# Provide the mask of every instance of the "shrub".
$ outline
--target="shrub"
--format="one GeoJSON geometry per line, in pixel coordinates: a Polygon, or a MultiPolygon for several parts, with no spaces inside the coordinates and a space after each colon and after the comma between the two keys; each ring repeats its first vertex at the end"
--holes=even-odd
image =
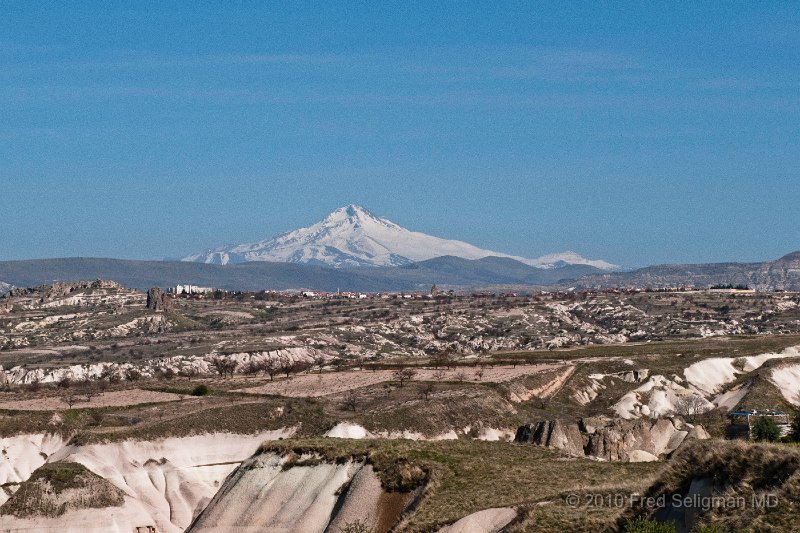
{"type": "Polygon", "coordinates": [[[718,524],[710,524],[698,528],[694,530],[693,529],[694,533],[725,533],[729,530],[718,524]]]}
{"type": "Polygon", "coordinates": [[[360,520],[355,520],[357,521],[346,523],[343,527],[339,528],[341,533],[370,533],[371,529],[366,523],[360,520]]]}
{"type": "Polygon", "coordinates": [[[205,396],[209,394],[210,392],[209,388],[204,384],[200,384],[196,386],[195,386],[191,394],[194,396],[205,396]]]}

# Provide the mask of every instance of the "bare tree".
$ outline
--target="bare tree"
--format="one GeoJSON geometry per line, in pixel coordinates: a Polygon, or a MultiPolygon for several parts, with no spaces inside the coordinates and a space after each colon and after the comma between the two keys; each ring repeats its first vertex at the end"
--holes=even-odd
{"type": "Polygon", "coordinates": [[[744,357],[738,357],[731,362],[732,366],[738,370],[743,372],[747,364],[747,359],[744,357]]]}
{"type": "Polygon", "coordinates": [[[282,358],[278,364],[280,373],[285,374],[287,379],[290,377],[291,373],[296,370],[295,363],[291,358],[285,357],[287,358],[282,358]]]}
{"type": "Polygon", "coordinates": [[[415,377],[418,371],[410,368],[400,368],[394,372],[394,379],[399,382],[399,386],[402,388],[405,382],[409,381],[415,377]]]}
{"type": "Polygon", "coordinates": [[[121,379],[120,373],[116,367],[112,365],[107,365],[109,366],[104,367],[100,374],[100,379],[109,383],[118,383],[121,379]]]}
{"type": "Polygon", "coordinates": [[[189,381],[198,376],[199,372],[197,368],[193,366],[185,366],[180,369],[178,373],[181,377],[185,377],[189,381]]]}
{"type": "Polygon", "coordinates": [[[458,381],[459,383],[463,383],[466,379],[466,374],[463,370],[459,370],[456,374],[455,377],[458,381]]]}
{"type": "Polygon", "coordinates": [[[238,365],[236,361],[226,357],[216,356],[211,359],[210,364],[221,377],[226,377],[224,376],[232,377],[238,365]]]}
{"type": "Polygon", "coordinates": [[[215,356],[209,361],[209,365],[222,377],[226,371],[226,363],[223,357],[215,356]]]}
{"type": "Polygon", "coordinates": [[[262,369],[265,374],[269,376],[271,382],[273,380],[276,373],[278,372],[279,366],[278,362],[272,358],[266,358],[262,363],[262,369]]]}
{"type": "Polygon", "coordinates": [[[142,376],[141,372],[134,367],[130,367],[125,370],[125,379],[129,381],[134,382],[140,380],[142,376]]]}
{"type": "Polygon", "coordinates": [[[313,366],[312,364],[306,361],[295,361],[293,365],[294,371],[297,373],[301,373],[303,372],[310,373],[313,366]]]}
{"type": "Polygon", "coordinates": [[[175,370],[170,367],[163,367],[158,369],[156,373],[156,377],[163,380],[170,381],[175,378],[176,374],[175,370]]]}
{"type": "Polygon", "coordinates": [[[322,373],[323,367],[325,365],[326,359],[324,355],[323,354],[319,354],[314,357],[314,363],[317,367],[320,374],[322,373]]]}
{"type": "Polygon", "coordinates": [[[245,374],[254,376],[258,374],[262,369],[262,365],[260,361],[257,361],[251,358],[243,367],[242,370],[245,374]]]}
{"type": "Polygon", "coordinates": [[[481,366],[477,367],[475,371],[475,377],[477,381],[481,381],[484,374],[485,368],[482,364],[481,366]]]}
{"type": "Polygon", "coordinates": [[[72,409],[74,405],[80,401],[78,395],[74,394],[67,394],[61,398],[61,401],[66,404],[71,409],[72,409]]]}
{"type": "Polygon", "coordinates": [[[87,377],[79,383],[75,393],[84,397],[86,402],[91,402],[92,399],[96,392],[94,384],[91,380],[87,377]]]}
{"type": "Polygon", "coordinates": [[[436,368],[442,367],[449,368],[453,362],[453,358],[451,353],[447,350],[443,350],[435,354],[431,359],[431,364],[436,368]]]}
{"type": "Polygon", "coordinates": [[[425,382],[419,386],[419,392],[421,397],[428,401],[429,397],[434,391],[435,386],[433,382],[425,382]]]}
{"type": "MultiPolygon", "coordinates": [[[[40,390],[41,386],[41,381],[37,378],[33,378],[27,385],[27,389],[32,392],[36,392],[40,390]]],[[[5,386],[6,389],[10,388],[8,383],[6,383],[5,386]]]]}
{"type": "Polygon", "coordinates": [[[350,410],[356,412],[360,399],[357,392],[353,388],[345,394],[343,401],[343,406],[346,410],[350,410]]]}
{"type": "Polygon", "coordinates": [[[676,402],[675,411],[678,414],[689,418],[691,422],[695,421],[697,415],[707,411],[707,402],[702,396],[696,393],[693,393],[682,397],[676,402]]]}
{"type": "Polygon", "coordinates": [[[433,378],[437,381],[441,382],[445,379],[447,372],[443,369],[437,369],[433,374],[433,378]]]}

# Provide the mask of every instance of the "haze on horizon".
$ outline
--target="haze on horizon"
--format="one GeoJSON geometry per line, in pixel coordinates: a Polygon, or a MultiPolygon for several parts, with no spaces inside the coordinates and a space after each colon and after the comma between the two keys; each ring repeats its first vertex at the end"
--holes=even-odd
{"type": "Polygon", "coordinates": [[[155,259],[183,256],[216,245],[256,241],[314,223],[341,205],[360,204],[408,229],[528,258],[568,250],[627,266],[674,262],[751,261],[774,259],[800,248],[797,214],[800,187],[800,4],[782,3],[685,5],[672,9],[621,3],[607,10],[541,3],[431,5],[423,3],[389,7],[350,3],[286,8],[284,4],[233,8],[222,2],[140,6],[87,2],[77,6],[5,1],[0,8],[0,186],[5,201],[0,224],[0,260],[73,256],[155,259]]]}

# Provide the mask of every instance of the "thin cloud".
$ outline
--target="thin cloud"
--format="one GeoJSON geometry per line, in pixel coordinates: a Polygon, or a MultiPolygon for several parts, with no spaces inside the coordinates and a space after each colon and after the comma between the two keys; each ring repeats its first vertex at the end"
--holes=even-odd
{"type": "Polygon", "coordinates": [[[289,66],[326,65],[352,60],[354,56],[326,54],[238,54],[187,56],[167,56],[136,52],[116,52],[107,57],[88,60],[51,60],[23,63],[14,63],[3,65],[6,71],[13,67],[19,72],[26,71],[71,70],[75,71],[118,70],[140,70],[173,69],[192,67],[208,67],[224,65],[232,66],[243,65],[278,65],[289,66]]]}

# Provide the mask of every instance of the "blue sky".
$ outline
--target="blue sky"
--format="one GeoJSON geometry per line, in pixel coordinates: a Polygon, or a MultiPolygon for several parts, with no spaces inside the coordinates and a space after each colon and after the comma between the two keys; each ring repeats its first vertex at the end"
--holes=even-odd
{"type": "Polygon", "coordinates": [[[794,2],[706,3],[593,3],[593,9],[577,3],[364,2],[360,3],[156,2],[39,3],[6,1],[0,4],[0,188],[4,200],[0,218],[0,259],[75,256],[138,258],[177,257],[215,245],[256,240],[314,222],[338,206],[356,202],[409,228],[529,257],[568,249],[628,266],[657,263],[771,259],[800,248],[800,4],[794,2]]]}

